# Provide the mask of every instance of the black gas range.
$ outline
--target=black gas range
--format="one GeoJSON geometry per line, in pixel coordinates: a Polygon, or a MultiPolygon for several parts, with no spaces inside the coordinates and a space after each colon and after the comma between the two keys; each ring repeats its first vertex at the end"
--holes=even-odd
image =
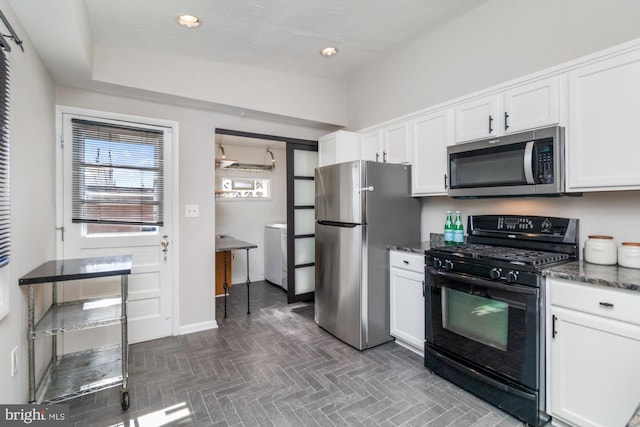
{"type": "Polygon", "coordinates": [[[578,219],[554,217],[481,215],[468,217],[468,243],[460,245],[448,245],[432,248],[427,253],[427,266],[443,271],[456,272],[496,280],[532,286],[537,286],[540,270],[556,264],[578,259],[579,254],[578,239],[578,219]]]}
{"type": "Polygon", "coordinates": [[[578,219],[532,216],[481,215],[468,217],[468,243],[461,245],[448,245],[430,248],[426,255],[425,365],[433,371],[508,412],[531,425],[543,425],[549,418],[545,411],[544,314],[544,281],[541,273],[543,269],[579,258],[578,219]]]}

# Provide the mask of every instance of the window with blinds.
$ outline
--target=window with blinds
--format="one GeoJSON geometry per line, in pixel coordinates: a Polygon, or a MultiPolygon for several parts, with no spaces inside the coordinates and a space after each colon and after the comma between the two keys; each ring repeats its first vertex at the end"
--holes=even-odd
{"type": "Polygon", "coordinates": [[[10,198],[9,175],[9,87],[9,65],[7,56],[3,49],[0,49],[0,153],[0,267],[8,264],[10,259],[10,198]]]}
{"type": "Polygon", "coordinates": [[[164,162],[163,155],[164,131],[97,122],[73,118],[71,122],[72,126],[72,223],[87,223],[88,233],[113,232],[154,231],[163,224],[164,162]]]}

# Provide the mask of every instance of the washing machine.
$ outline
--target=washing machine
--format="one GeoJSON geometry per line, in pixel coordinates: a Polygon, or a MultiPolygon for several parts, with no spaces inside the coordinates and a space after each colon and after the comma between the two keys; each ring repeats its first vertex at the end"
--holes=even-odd
{"type": "Polygon", "coordinates": [[[264,248],[264,269],[265,279],[271,283],[282,287],[286,290],[286,272],[287,236],[286,223],[273,223],[265,225],[264,248]]]}

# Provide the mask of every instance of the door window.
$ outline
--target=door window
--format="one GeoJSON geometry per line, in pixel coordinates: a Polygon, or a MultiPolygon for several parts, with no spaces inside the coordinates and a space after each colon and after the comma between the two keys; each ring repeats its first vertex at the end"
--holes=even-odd
{"type": "Polygon", "coordinates": [[[153,232],[164,223],[163,198],[164,190],[163,131],[133,128],[125,126],[96,122],[73,118],[71,122],[72,126],[72,223],[84,223],[84,235],[109,233],[153,232]]]}

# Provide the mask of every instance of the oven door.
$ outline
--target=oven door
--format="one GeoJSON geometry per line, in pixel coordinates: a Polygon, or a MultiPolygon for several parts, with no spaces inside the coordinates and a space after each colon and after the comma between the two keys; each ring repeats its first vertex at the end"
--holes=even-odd
{"type": "Polygon", "coordinates": [[[427,281],[425,338],[427,346],[445,354],[450,358],[484,375],[509,383],[521,384],[533,390],[538,390],[538,341],[539,333],[538,288],[497,282],[466,275],[440,271],[428,267],[426,277],[427,281]]]}

